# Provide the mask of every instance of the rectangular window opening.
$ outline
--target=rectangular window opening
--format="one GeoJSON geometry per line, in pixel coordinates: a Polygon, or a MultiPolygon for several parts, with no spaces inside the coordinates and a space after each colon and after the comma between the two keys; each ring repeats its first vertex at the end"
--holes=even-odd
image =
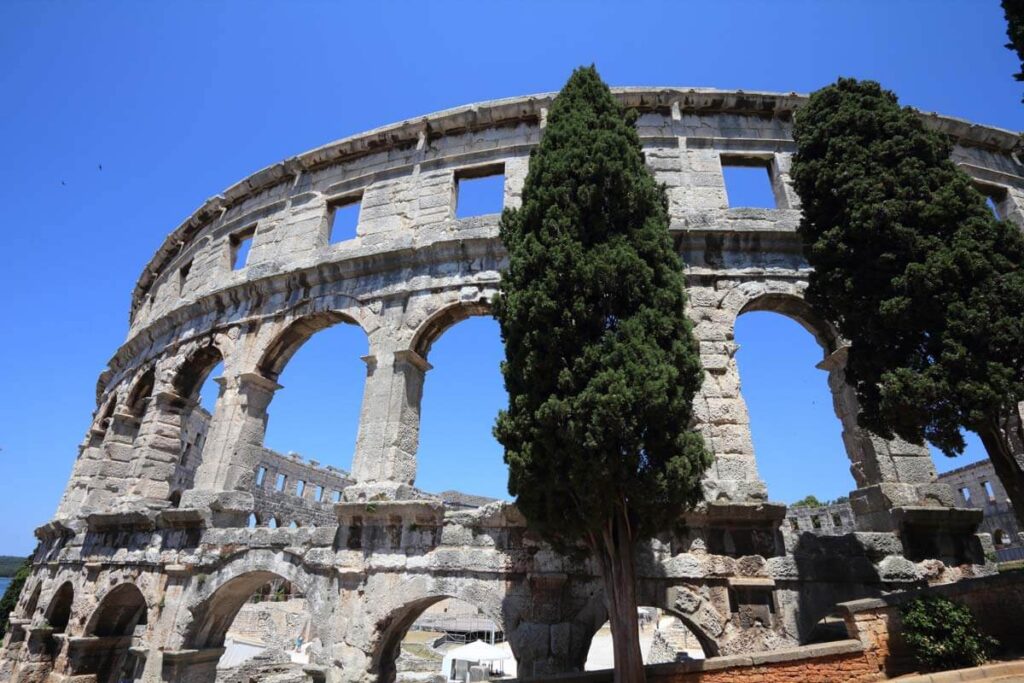
{"type": "Polygon", "coordinates": [[[178,270],[179,295],[184,292],[187,281],[193,262],[190,260],[178,270]]]}
{"type": "Polygon", "coordinates": [[[838,528],[842,526],[842,521],[840,515],[837,513],[832,513],[832,518],[833,526],[838,528]]]}
{"type": "Polygon", "coordinates": [[[455,217],[460,219],[502,212],[504,205],[504,164],[458,170],[455,175],[455,217]]]}
{"type": "Polygon", "coordinates": [[[285,474],[279,474],[276,481],[275,488],[278,491],[284,491],[285,486],[287,478],[285,474]]]}
{"type": "Polygon", "coordinates": [[[969,488],[964,487],[960,489],[960,491],[962,497],[965,502],[970,503],[971,501],[971,493],[969,488]]]}
{"type": "Polygon", "coordinates": [[[267,468],[263,466],[260,466],[257,471],[256,480],[256,485],[262,487],[264,483],[267,472],[267,468]]]}
{"type": "Polygon", "coordinates": [[[336,503],[340,502],[341,498],[341,491],[334,491],[332,496],[332,500],[335,504],[336,503]]]}
{"type": "Polygon", "coordinates": [[[317,485],[315,491],[315,500],[322,501],[324,497],[324,487],[321,485],[317,485]]]}
{"type": "Polygon", "coordinates": [[[348,197],[331,202],[328,207],[330,218],[330,222],[328,244],[334,244],[354,239],[357,235],[357,230],[361,208],[362,195],[348,197]]]}
{"type": "Polygon", "coordinates": [[[822,529],[822,518],[818,516],[814,516],[811,518],[813,529],[822,529]]]}
{"type": "Polygon", "coordinates": [[[721,160],[724,181],[729,208],[761,208],[774,209],[778,207],[772,183],[770,159],[723,156],[721,160]]]}
{"type": "Polygon", "coordinates": [[[991,483],[987,480],[982,482],[982,486],[985,492],[988,501],[995,501],[996,497],[991,483]]]}
{"type": "Polygon", "coordinates": [[[255,234],[256,225],[234,234],[230,238],[231,256],[232,270],[237,270],[246,267],[253,238],[255,234]]]}
{"type": "Polygon", "coordinates": [[[296,486],[296,496],[302,497],[305,491],[305,481],[299,480],[296,486]]]}

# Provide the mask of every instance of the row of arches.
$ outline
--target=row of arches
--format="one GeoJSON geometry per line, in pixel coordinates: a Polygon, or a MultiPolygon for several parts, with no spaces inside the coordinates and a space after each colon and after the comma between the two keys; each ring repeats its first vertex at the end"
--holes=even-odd
{"type": "MultiPolygon", "coordinates": [[[[440,366],[425,380],[431,391],[423,406],[424,416],[420,452],[437,454],[424,459],[416,482],[427,491],[460,488],[498,498],[505,497],[506,476],[500,449],[490,434],[491,423],[505,400],[498,366],[502,350],[495,320],[481,315],[489,310],[486,301],[448,307],[426,321],[412,344],[425,354],[453,324],[466,320],[433,350],[440,366]],[[457,458],[475,463],[463,481],[452,478],[452,464],[457,458]]],[[[280,453],[302,452],[306,457],[348,469],[355,450],[368,373],[366,326],[358,324],[354,316],[332,311],[313,313],[282,327],[255,364],[260,376],[272,383],[284,382],[270,393],[275,403],[264,419],[263,445],[280,453]]],[[[173,362],[157,361],[137,373],[124,389],[113,393],[100,413],[92,433],[93,445],[102,447],[109,439],[137,449],[146,447],[148,414],[163,411],[156,421],[166,428],[168,411],[181,425],[180,458],[169,478],[165,497],[171,506],[180,506],[184,491],[191,489],[226,381],[219,375],[225,366],[225,355],[235,354],[234,365],[250,352],[216,337],[204,345],[179,350],[173,362]],[[117,428],[128,421],[129,429],[117,428]]]]}
{"type": "MultiPolygon", "coordinates": [[[[97,683],[138,680],[156,648],[165,651],[161,671],[146,669],[148,676],[159,674],[165,680],[213,681],[217,673],[209,662],[232,660],[232,632],[247,633],[236,621],[248,604],[247,624],[268,618],[251,612],[289,601],[292,613],[298,599],[306,616],[295,632],[277,634],[285,643],[300,635],[295,651],[310,659],[339,641],[366,654],[359,665],[378,680],[390,683],[397,672],[396,661],[408,643],[410,630],[436,607],[455,605],[456,617],[472,616],[471,626],[439,624],[436,613],[423,629],[442,650],[481,637],[495,644],[507,639],[511,656],[524,663],[547,653],[530,650],[536,646],[536,623],[527,628],[520,625],[534,612],[522,587],[499,589],[489,577],[459,579],[416,577],[403,582],[394,590],[367,599],[364,605],[355,604],[371,586],[340,588],[331,577],[308,571],[279,554],[259,549],[237,556],[210,577],[190,576],[176,608],[164,609],[164,584],[142,576],[93,592],[108,579],[102,576],[94,582],[63,581],[44,605],[39,605],[43,581],[37,583],[20,612],[52,641],[51,665],[56,672],[70,676],[93,675],[97,683]],[[195,653],[198,664],[175,669],[178,653],[195,653]],[[356,609],[339,622],[335,610],[338,599],[356,609]],[[340,623],[351,625],[335,630],[340,623]]],[[[572,651],[563,653],[562,667],[584,669],[589,646],[608,647],[600,635],[608,622],[599,589],[589,588],[590,597],[562,616],[561,627],[572,629],[572,651]]],[[[709,630],[669,604],[654,604],[658,617],[672,617],[678,629],[688,634],[687,647],[698,656],[719,654],[714,640],[722,617],[710,618],[709,630]]],[[[600,666],[606,651],[591,658],[600,666]]],[[[665,591],[652,586],[651,594],[667,595],[665,591]]],[[[695,593],[688,593],[695,602],[705,604],[695,593]]]]}
{"type": "Polygon", "coordinates": [[[44,581],[38,581],[21,611],[27,619],[34,620],[33,628],[41,629],[50,660],[63,659],[70,675],[93,675],[98,683],[115,683],[125,680],[135,680],[140,675],[143,662],[138,659],[133,647],[142,643],[149,620],[149,607],[138,586],[133,583],[120,583],[105,592],[84,622],[80,634],[75,627],[75,640],[69,640],[76,599],[74,584],[70,581],[65,581],[59,585],[45,606],[39,605],[44,581]]]}
{"type": "MultiPolygon", "coordinates": [[[[215,340],[180,352],[169,366],[174,374],[169,384],[181,410],[202,410],[201,395],[220,396],[207,412],[215,414],[223,399],[228,374],[214,393],[204,389],[228,355],[232,361],[225,366],[233,378],[248,377],[238,365],[258,352],[254,366],[265,389],[265,405],[274,400],[274,408],[262,413],[263,444],[283,450],[284,443],[296,443],[312,455],[365,451],[367,459],[398,447],[408,464],[398,468],[401,474],[427,491],[466,487],[473,493],[504,497],[506,474],[499,447],[489,434],[495,413],[506,402],[498,369],[502,353],[496,323],[485,316],[490,311],[486,297],[442,305],[418,320],[408,341],[399,344],[411,351],[389,351],[397,341],[374,324],[347,310],[323,310],[324,301],[304,314],[296,312],[291,322],[270,324],[265,331],[249,332],[241,341],[215,340]],[[402,426],[386,425],[384,429],[406,429],[405,424],[415,424],[411,437],[404,432],[375,438],[395,438],[395,444],[356,443],[380,416],[368,414],[370,381],[382,373],[393,352],[396,365],[400,353],[416,358],[412,381],[407,373],[399,390],[408,392],[399,410],[415,413],[408,417],[389,413],[384,417],[402,426]],[[288,398],[299,394],[314,399],[289,406],[288,398]],[[459,482],[453,481],[452,472],[475,473],[459,482]],[[473,464],[486,466],[465,467],[466,457],[480,455],[473,464]],[[360,363],[355,360],[364,348],[372,352],[360,363]],[[426,361],[428,353],[439,369],[433,371],[426,361]],[[425,382],[427,399],[419,405],[425,382]],[[479,366],[466,362],[470,358],[479,358],[479,366]]],[[[855,487],[878,483],[888,473],[864,460],[873,456],[872,451],[848,435],[856,430],[855,415],[841,405],[850,399],[834,381],[842,372],[826,365],[840,343],[832,327],[816,317],[802,298],[800,285],[773,289],[761,283],[756,287],[737,287],[724,296],[714,309],[734,310],[735,317],[789,319],[810,333],[818,348],[817,354],[808,343],[803,344],[797,362],[808,368],[816,365],[828,371],[828,382],[817,381],[809,400],[779,401],[779,383],[770,381],[769,409],[752,406],[754,414],[771,413],[781,406],[793,414],[816,406],[815,414],[842,428],[816,429],[811,450],[833,453],[827,475],[816,479],[831,482],[832,491],[804,491],[831,498],[849,493],[851,483],[834,464],[845,454],[851,461],[855,487]],[[832,418],[825,417],[831,403],[832,418]]],[[[147,401],[138,398],[150,391],[150,398],[167,381],[154,380],[156,365],[138,374],[122,399],[130,412],[147,401]]],[[[780,483],[780,493],[788,481],[790,458],[780,455],[783,466],[763,468],[768,480],[780,483]]],[[[175,505],[191,482],[179,481],[195,472],[181,473],[190,463],[183,456],[170,497],[175,505]]],[[[355,475],[388,480],[396,476],[371,463],[355,475]]],[[[730,429],[742,440],[750,438],[745,413],[730,429]]],[[[743,367],[746,391],[758,388],[757,373],[743,367]]],[[[774,348],[793,355],[792,330],[784,335],[787,343],[774,348]]],[[[786,436],[798,433],[805,448],[810,431],[799,425],[786,436]]],[[[764,335],[756,333],[742,345],[757,348],[764,335]]],[[[777,420],[761,418],[767,427],[754,432],[769,433],[777,420]]],[[[755,479],[752,453],[744,457],[755,479]]],[[[764,464],[773,459],[759,446],[764,464]]],[[[794,500],[798,493],[786,491],[784,497],[794,500]]],[[[722,455],[717,440],[712,443],[717,455],[722,455]]],[[[761,365],[771,365],[774,359],[762,358],[761,365]]],[[[825,461],[815,453],[812,465],[825,461]]],[[[733,338],[733,328],[726,329],[727,340],[733,338]]],[[[742,397],[737,397],[742,412],[746,411],[742,397]]]]}

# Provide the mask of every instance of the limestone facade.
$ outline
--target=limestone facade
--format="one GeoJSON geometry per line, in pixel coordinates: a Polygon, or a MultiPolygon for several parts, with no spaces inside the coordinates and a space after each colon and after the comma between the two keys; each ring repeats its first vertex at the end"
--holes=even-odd
{"type": "MultiPolygon", "coordinates": [[[[594,566],[577,558],[559,556],[532,535],[513,505],[450,506],[415,489],[420,406],[431,345],[446,329],[471,315],[487,315],[505,260],[495,214],[456,219],[459,183],[480,175],[503,174],[505,207],[515,207],[553,95],[538,95],[466,106],[353,136],[269,166],[212,198],[170,234],[145,269],[133,294],[128,337],[98,379],[96,413],[53,521],[38,530],[40,546],[0,660],[0,677],[18,681],[212,681],[228,627],[251,593],[271,579],[285,579],[307,598],[313,632],[309,681],[391,681],[402,635],[425,608],[450,596],[468,602],[503,628],[525,676],[580,669],[592,635],[607,619],[594,566]],[[370,351],[351,475],[293,462],[267,451],[262,441],[279,377],[292,355],[313,334],[333,324],[356,324],[366,335],[370,351]],[[335,208],[359,201],[356,235],[340,241],[331,231],[335,208]],[[199,388],[216,365],[223,364],[219,399],[208,419],[197,402],[199,388]],[[267,489],[280,473],[305,484],[302,496],[267,489]],[[309,485],[343,493],[340,502],[313,500],[309,485]],[[269,528],[267,515],[292,515],[287,524],[269,528]]],[[[991,572],[989,536],[974,534],[981,512],[959,506],[951,488],[938,480],[926,449],[864,433],[855,423],[856,399],[844,381],[845,348],[830,324],[817,318],[802,299],[808,273],[796,235],[800,204],[789,183],[792,114],[805,100],[801,95],[629,87],[616,96],[640,112],[637,124],[649,166],[668,191],[672,235],[680,251],[706,377],[695,415],[716,460],[704,483],[707,503],[638,551],[640,603],[672,612],[694,632],[709,657],[800,645],[838,602],[991,572]],[[735,318],[750,310],[771,310],[794,318],[816,337],[858,488],[850,496],[857,531],[823,538],[789,528],[758,474],[736,360],[735,318]],[[762,166],[777,198],[774,210],[730,207],[721,168],[734,163],[762,166]]],[[[927,114],[924,122],[956,140],[954,158],[996,201],[1003,216],[1024,223],[1024,183],[1016,134],[927,114]]],[[[794,438],[794,462],[804,456],[794,438]]]]}

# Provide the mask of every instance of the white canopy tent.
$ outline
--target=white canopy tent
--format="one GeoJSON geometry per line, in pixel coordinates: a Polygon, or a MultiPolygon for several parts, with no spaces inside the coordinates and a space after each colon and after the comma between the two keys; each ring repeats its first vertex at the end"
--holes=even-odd
{"type": "Polygon", "coordinates": [[[477,640],[469,644],[452,649],[443,656],[442,671],[448,681],[456,681],[463,683],[469,681],[469,668],[473,665],[486,665],[492,673],[504,674],[504,661],[511,658],[510,654],[503,648],[488,644],[481,640],[477,640]]]}

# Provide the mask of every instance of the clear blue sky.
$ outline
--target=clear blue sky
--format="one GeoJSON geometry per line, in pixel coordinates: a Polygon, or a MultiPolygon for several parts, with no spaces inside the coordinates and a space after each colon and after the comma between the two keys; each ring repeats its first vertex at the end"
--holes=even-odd
{"type": "MultiPolygon", "coordinates": [[[[670,85],[810,92],[841,75],[878,79],[913,106],[1010,128],[1021,128],[1021,85],[1013,82],[1014,56],[1003,48],[1005,30],[997,0],[836,2],[664,2],[266,3],[7,2],[0,4],[0,151],[3,161],[0,285],[5,295],[0,362],[0,553],[27,553],[35,544],[30,531],[52,515],[94,408],[96,377],[125,336],[130,294],[139,272],[166,235],[208,197],[265,165],[337,138],[415,115],[480,100],[558,89],[575,65],[594,63],[612,85],[670,85]]],[[[740,358],[763,472],[775,499],[792,500],[810,491],[827,498],[847,492],[850,484],[822,376],[812,366],[819,356],[809,336],[784,318],[749,315],[739,324],[740,358]],[[817,411],[813,425],[800,412],[810,404],[817,411]],[[794,367],[805,373],[780,385],[794,367]]],[[[496,364],[501,353],[494,321],[474,320],[452,329],[432,351],[423,414],[420,485],[430,490],[454,486],[499,495],[504,489],[504,470],[489,428],[503,397],[496,364]]],[[[365,342],[341,327],[312,340],[281,378],[286,387],[272,405],[268,444],[347,467],[351,459],[365,342]]]]}

